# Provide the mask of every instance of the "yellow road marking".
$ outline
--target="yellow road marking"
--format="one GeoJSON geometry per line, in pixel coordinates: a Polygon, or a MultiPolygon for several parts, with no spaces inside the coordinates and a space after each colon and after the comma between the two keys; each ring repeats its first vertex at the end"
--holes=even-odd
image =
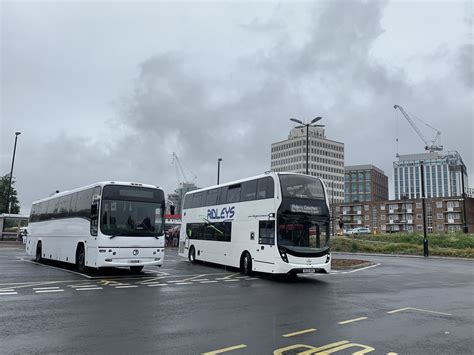
{"type": "Polygon", "coordinates": [[[375,350],[374,348],[366,345],[354,343],[350,343],[348,344],[347,344],[335,347],[332,348],[322,352],[318,352],[317,355],[324,355],[334,353],[339,351],[342,350],[354,347],[360,347],[364,349],[354,352],[351,353],[354,355],[362,355],[371,352],[375,350]]]}
{"type": "Polygon", "coordinates": [[[361,318],[357,318],[349,320],[338,322],[338,324],[342,325],[358,321],[363,320],[369,319],[366,317],[359,317],[361,318]]]}
{"type": "Polygon", "coordinates": [[[234,276],[240,275],[240,273],[234,273],[236,274],[232,274],[228,276],[221,278],[224,280],[225,279],[229,279],[233,277],[234,276]]]}
{"type": "Polygon", "coordinates": [[[216,350],[204,353],[201,355],[213,355],[231,351],[239,349],[245,348],[248,346],[244,344],[240,344],[240,345],[233,346],[216,350]]]}
{"type": "Polygon", "coordinates": [[[318,329],[313,328],[309,328],[307,329],[295,332],[282,335],[284,337],[290,337],[295,336],[312,332],[316,331],[318,329]]]}
{"type": "Polygon", "coordinates": [[[397,355],[399,354],[394,352],[391,352],[387,353],[387,355],[397,355]]]}
{"type": "Polygon", "coordinates": [[[349,341],[343,340],[345,341],[341,341],[329,344],[319,347],[315,347],[302,344],[296,344],[292,345],[282,348],[278,349],[273,352],[274,355],[282,355],[286,353],[287,351],[292,350],[303,348],[309,349],[309,350],[302,352],[298,352],[298,355],[309,355],[314,354],[319,351],[321,351],[335,347],[341,345],[349,343],[349,341]]]}
{"type": "Polygon", "coordinates": [[[403,308],[395,310],[389,311],[386,313],[391,314],[392,314],[404,311],[411,311],[409,310],[416,311],[430,313],[442,315],[452,316],[452,314],[440,312],[427,310],[419,309],[418,308],[406,307],[407,308],[403,308]]]}

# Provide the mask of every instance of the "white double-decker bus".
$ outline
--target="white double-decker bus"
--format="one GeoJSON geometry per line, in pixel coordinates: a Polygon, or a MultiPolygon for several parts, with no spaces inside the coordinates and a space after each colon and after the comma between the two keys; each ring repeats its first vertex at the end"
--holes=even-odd
{"type": "Polygon", "coordinates": [[[179,254],[194,262],[198,260],[240,268],[243,274],[259,272],[294,275],[300,273],[329,273],[331,268],[329,241],[330,215],[325,187],[321,179],[303,174],[269,172],[262,175],[194,191],[187,193],[184,200],[179,248],[179,254]]]}
{"type": "Polygon", "coordinates": [[[26,250],[28,254],[35,257],[38,262],[48,259],[75,264],[79,272],[84,272],[87,267],[97,268],[129,266],[132,272],[139,272],[147,265],[162,265],[164,257],[164,227],[165,199],[163,190],[157,186],[125,182],[100,182],[70,191],[58,193],[53,196],[34,202],[31,209],[29,224],[29,232],[26,243],[26,250]]]}

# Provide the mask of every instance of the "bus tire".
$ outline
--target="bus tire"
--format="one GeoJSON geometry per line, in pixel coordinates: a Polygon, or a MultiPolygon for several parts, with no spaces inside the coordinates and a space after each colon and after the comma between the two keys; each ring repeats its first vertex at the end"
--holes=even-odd
{"type": "Polygon", "coordinates": [[[85,252],[84,245],[81,243],[80,243],[77,248],[76,255],[76,267],[78,272],[82,273],[86,271],[85,260],[85,252]]]}
{"type": "Polygon", "coordinates": [[[191,263],[196,263],[196,259],[195,250],[194,246],[191,246],[188,254],[188,258],[191,263]]]}
{"type": "Polygon", "coordinates": [[[241,273],[248,276],[252,275],[252,261],[251,256],[247,251],[243,253],[241,257],[241,264],[240,262],[241,268],[241,273]]]}
{"type": "Polygon", "coordinates": [[[37,244],[35,257],[35,261],[39,263],[41,263],[43,261],[42,254],[42,244],[40,240],[37,244]]]}
{"type": "Polygon", "coordinates": [[[130,266],[130,270],[133,274],[137,274],[141,272],[143,270],[144,266],[143,265],[141,266],[130,266]]]}

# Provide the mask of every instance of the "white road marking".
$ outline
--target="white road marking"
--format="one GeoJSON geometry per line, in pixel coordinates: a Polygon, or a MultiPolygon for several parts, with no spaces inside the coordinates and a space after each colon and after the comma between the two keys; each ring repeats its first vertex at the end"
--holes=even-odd
{"type": "Polygon", "coordinates": [[[135,285],[124,285],[122,286],[115,286],[116,289],[129,288],[136,288],[139,286],[135,285]]]}
{"type": "Polygon", "coordinates": [[[167,286],[169,285],[165,283],[163,284],[149,284],[146,286],[152,287],[156,287],[167,286]]]}
{"type": "Polygon", "coordinates": [[[238,282],[241,280],[235,279],[227,279],[222,281],[226,282],[238,282]]]}
{"type": "Polygon", "coordinates": [[[175,283],[175,285],[189,285],[194,283],[191,282],[178,282],[180,283],[175,283]]]}
{"type": "Polygon", "coordinates": [[[101,290],[104,288],[100,287],[90,287],[86,288],[76,288],[76,291],[81,291],[96,290],[101,290]]]}
{"type": "Polygon", "coordinates": [[[7,295],[15,295],[19,293],[12,291],[14,292],[0,292],[0,296],[7,295]]]}
{"type": "Polygon", "coordinates": [[[48,290],[59,289],[59,287],[41,287],[37,288],[33,288],[33,290],[48,290]]]}
{"type": "Polygon", "coordinates": [[[452,314],[440,312],[427,310],[410,307],[405,307],[407,308],[403,308],[395,310],[389,311],[386,313],[391,314],[392,314],[404,311],[411,311],[409,310],[416,311],[430,313],[437,314],[441,315],[452,316],[452,314]]]}
{"type": "Polygon", "coordinates": [[[376,267],[381,265],[382,264],[378,263],[377,264],[369,266],[354,270],[348,271],[341,271],[337,273],[339,274],[346,274],[353,273],[365,270],[376,267]]]}
{"type": "Polygon", "coordinates": [[[61,289],[51,289],[49,290],[38,290],[34,292],[37,293],[49,293],[58,292],[62,292],[65,290],[61,289]]]}
{"type": "Polygon", "coordinates": [[[205,281],[199,282],[202,284],[212,283],[216,283],[219,281],[212,280],[210,281],[205,281]]]}

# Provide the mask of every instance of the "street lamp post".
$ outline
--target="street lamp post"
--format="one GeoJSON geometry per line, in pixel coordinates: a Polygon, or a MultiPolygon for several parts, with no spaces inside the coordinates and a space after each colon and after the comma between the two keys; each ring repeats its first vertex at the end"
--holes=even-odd
{"type": "Polygon", "coordinates": [[[222,158],[218,158],[218,162],[217,177],[217,185],[219,184],[220,178],[220,163],[222,160],[222,158]]]}
{"type": "Polygon", "coordinates": [[[10,173],[9,182],[6,199],[5,210],[5,212],[9,213],[11,212],[10,199],[11,186],[12,182],[12,177],[14,165],[15,156],[17,143],[17,139],[21,132],[15,132],[15,137],[14,148],[13,152],[11,169],[10,173]]]}
{"type": "Polygon", "coordinates": [[[461,161],[461,179],[462,189],[463,209],[463,219],[464,223],[463,228],[463,233],[468,233],[467,217],[466,208],[466,197],[464,181],[464,165],[461,161]]]}
{"type": "Polygon", "coordinates": [[[423,247],[424,257],[428,257],[429,255],[429,249],[427,236],[426,229],[426,216],[425,195],[425,186],[424,175],[425,177],[424,170],[424,164],[423,160],[420,164],[421,176],[421,189],[422,203],[423,225],[423,247]]]}
{"type": "Polygon", "coordinates": [[[309,128],[310,126],[315,127],[324,127],[324,125],[319,125],[313,124],[322,119],[323,118],[318,116],[312,120],[308,123],[304,123],[300,120],[294,118],[290,118],[290,120],[299,124],[299,126],[294,127],[297,128],[301,128],[306,127],[306,173],[308,176],[309,172],[309,128]]]}

